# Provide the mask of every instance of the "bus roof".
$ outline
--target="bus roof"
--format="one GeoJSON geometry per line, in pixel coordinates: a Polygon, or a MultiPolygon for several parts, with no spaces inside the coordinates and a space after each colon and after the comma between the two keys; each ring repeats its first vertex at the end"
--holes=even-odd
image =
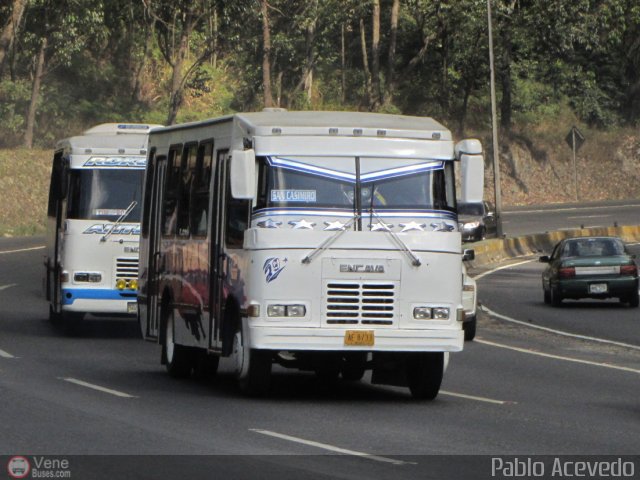
{"type": "Polygon", "coordinates": [[[148,133],[153,129],[162,125],[136,124],[101,124],[86,130],[83,135],[70,137],[59,141],[56,146],[57,150],[63,149],[68,151],[72,154],[83,154],[98,150],[113,150],[115,154],[119,150],[124,150],[119,153],[130,153],[145,154],[148,141],[148,133]]]}
{"type": "Polygon", "coordinates": [[[406,138],[436,140],[452,140],[451,131],[430,117],[422,117],[360,112],[328,111],[288,111],[281,109],[268,110],[260,112],[239,113],[223,117],[185,124],[166,127],[155,131],[161,133],[177,130],[200,127],[235,120],[238,125],[250,135],[255,136],[291,135],[308,136],[344,136],[406,138]]]}

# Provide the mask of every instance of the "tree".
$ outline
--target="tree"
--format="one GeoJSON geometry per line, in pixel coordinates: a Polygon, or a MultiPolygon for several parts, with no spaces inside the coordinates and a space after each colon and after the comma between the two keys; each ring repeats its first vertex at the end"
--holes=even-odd
{"type": "Polygon", "coordinates": [[[186,0],[175,1],[171,0],[143,0],[148,14],[155,19],[155,30],[158,46],[163,57],[171,69],[171,78],[169,84],[169,104],[166,124],[171,125],[175,123],[178,112],[183,103],[185,86],[190,77],[196,72],[198,68],[211,58],[214,53],[212,49],[213,42],[205,34],[204,22],[212,7],[208,1],[194,2],[186,0]],[[189,56],[191,52],[190,42],[194,42],[194,60],[187,66],[189,56]],[[197,39],[192,38],[195,32],[199,34],[197,39]]]}
{"type": "Polygon", "coordinates": [[[7,21],[0,34],[0,77],[3,71],[7,53],[11,48],[14,42],[25,8],[27,5],[27,0],[13,0],[12,8],[12,12],[7,21]]]}

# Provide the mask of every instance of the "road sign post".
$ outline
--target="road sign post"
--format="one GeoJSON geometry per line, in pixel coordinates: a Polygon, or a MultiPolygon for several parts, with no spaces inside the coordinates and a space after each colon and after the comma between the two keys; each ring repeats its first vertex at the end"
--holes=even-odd
{"type": "Polygon", "coordinates": [[[578,181],[577,158],[576,154],[585,141],[584,135],[580,132],[576,126],[573,126],[565,139],[571,148],[572,148],[573,158],[574,182],[575,186],[575,199],[577,203],[579,200],[579,185],[578,181]]]}

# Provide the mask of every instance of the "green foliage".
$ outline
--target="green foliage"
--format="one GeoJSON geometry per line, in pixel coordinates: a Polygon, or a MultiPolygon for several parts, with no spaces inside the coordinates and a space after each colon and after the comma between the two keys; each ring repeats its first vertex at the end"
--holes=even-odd
{"type": "MultiPolygon", "coordinates": [[[[56,140],[100,122],[125,120],[165,123],[171,104],[173,66],[180,29],[191,24],[184,64],[178,69],[185,89],[180,93],[177,121],[190,121],[242,110],[259,110],[262,106],[263,25],[259,1],[113,0],[31,0],[0,75],[0,146],[20,145],[32,88],[36,56],[43,39],[47,38],[46,65],[38,106],[34,138],[38,146],[50,147],[56,140]]],[[[636,0],[493,0],[494,47],[499,101],[516,125],[543,124],[571,117],[590,126],[600,128],[637,124],[640,117],[640,11],[636,0]]],[[[458,131],[481,131],[489,126],[488,56],[486,0],[401,0],[394,64],[388,65],[392,0],[380,0],[380,85],[394,89],[379,111],[434,116],[458,131]],[[388,77],[389,66],[393,72],[393,82],[388,77]]],[[[361,20],[364,28],[369,67],[372,63],[372,1],[353,0],[269,0],[272,88],[279,105],[292,109],[370,109],[361,43],[361,20]],[[342,32],[346,50],[342,59],[342,32]]],[[[9,16],[10,6],[0,5],[1,18],[9,16]]]]}

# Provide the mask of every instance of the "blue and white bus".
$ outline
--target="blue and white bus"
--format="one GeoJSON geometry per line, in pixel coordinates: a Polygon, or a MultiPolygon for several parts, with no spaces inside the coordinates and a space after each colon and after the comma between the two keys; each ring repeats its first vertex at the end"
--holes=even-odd
{"type": "Polygon", "coordinates": [[[67,324],[78,322],[88,313],[103,315],[129,315],[134,318],[137,311],[136,303],[140,220],[140,202],[146,159],[148,134],[155,125],[133,124],[100,124],[79,135],[59,141],[54,152],[48,205],[47,250],[44,262],[45,267],[44,290],[50,305],[50,319],[54,322],[62,321],[67,324]]]}

